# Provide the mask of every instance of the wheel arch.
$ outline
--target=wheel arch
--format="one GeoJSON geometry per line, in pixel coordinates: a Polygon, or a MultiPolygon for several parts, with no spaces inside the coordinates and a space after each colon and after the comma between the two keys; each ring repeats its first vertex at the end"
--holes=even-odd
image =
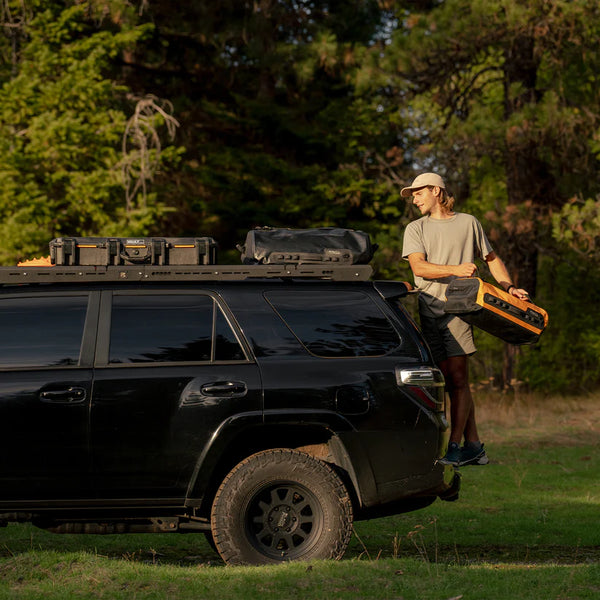
{"type": "Polygon", "coordinates": [[[199,460],[195,478],[189,488],[187,504],[195,509],[197,516],[209,516],[214,497],[220,484],[231,470],[244,459],[261,451],[279,448],[295,449],[327,463],[337,471],[347,488],[355,509],[359,510],[364,505],[364,496],[374,494],[374,480],[370,466],[365,456],[358,456],[357,450],[350,451],[339,433],[322,422],[309,422],[267,423],[250,420],[240,427],[224,427],[213,439],[210,446],[199,460]]]}

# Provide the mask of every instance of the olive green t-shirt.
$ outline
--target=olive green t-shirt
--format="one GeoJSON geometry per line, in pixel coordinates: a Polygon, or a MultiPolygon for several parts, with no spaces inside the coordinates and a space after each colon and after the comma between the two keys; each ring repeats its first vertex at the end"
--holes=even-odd
{"type": "MultiPolygon", "coordinates": [[[[434,219],[428,215],[410,223],[405,229],[402,255],[406,260],[411,253],[423,253],[429,263],[441,265],[458,265],[464,263],[473,263],[477,259],[485,259],[493,250],[478,220],[471,215],[464,213],[455,213],[452,217],[445,219],[434,219]]],[[[419,305],[421,313],[427,316],[437,317],[445,315],[443,308],[446,298],[446,286],[456,277],[452,276],[438,279],[426,279],[415,276],[415,285],[420,290],[419,305]]]]}

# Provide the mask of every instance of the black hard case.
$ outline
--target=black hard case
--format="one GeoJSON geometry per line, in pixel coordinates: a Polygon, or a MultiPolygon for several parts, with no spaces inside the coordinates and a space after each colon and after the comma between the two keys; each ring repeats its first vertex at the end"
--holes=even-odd
{"type": "Polygon", "coordinates": [[[371,244],[369,235],[363,231],[339,228],[288,229],[281,228],[258,228],[248,232],[243,246],[237,246],[241,253],[241,259],[244,264],[327,263],[350,264],[368,264],[377,246],[371,244]]]}
{"type": "Polygon", "coordinates": [[[457,278],[448,285],[446,296],[445,313],[458,315],[467,322],[509,343],[517,345],[530,344],[537,342],[548,323],[548,314],[544,309],[530,302],[521,300],[478,278],[457,278]]]}
{"type": "Polygon", "coordinates": [[[52,264],[65,266],[90,265],[106,266],[113,265],[210,265],[217,263],[217,245],[214,239],[209,237],[189,238],[169,238],[73,237],[61,237],[50,241],[50,255],[52,264]]]}

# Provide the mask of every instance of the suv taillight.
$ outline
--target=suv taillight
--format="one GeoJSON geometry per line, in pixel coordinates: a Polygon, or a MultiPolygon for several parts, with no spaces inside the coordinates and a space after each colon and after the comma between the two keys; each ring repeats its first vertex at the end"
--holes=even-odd
{"type": "Polygon", "coordinates": [[[397,386],[409,389],[413,396],[417,398],[422,404],[431,409],[438,411],[444,410],[445,381],[442,373],[439,369],[431,367],[405,368],[397,366],[395,370],[397,386]]]}

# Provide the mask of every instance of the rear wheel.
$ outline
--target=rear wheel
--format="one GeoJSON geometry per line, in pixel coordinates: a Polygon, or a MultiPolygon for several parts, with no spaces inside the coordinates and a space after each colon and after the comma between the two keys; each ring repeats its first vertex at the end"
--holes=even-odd
{"type": "Polygon", "coordinates": [[[215,498],[212,511],[211,526],[215,545],[223,560],[229,564],[265,564],[286,561],[330,558],[339,559],[345,551],[352,534],[352,505],[347,489],[338,475],[329,465],[306,454],[288,449],[266,450],[249,457],[237,465],[223,481],[215,498]]]}
{"type": "Polygon", "coordinates": [[[206,541],[207,541],[212,550],[218,553],[218,551],[216,547],[212,533],[212,531],[205,531],[204,533],[206,541]]]}

